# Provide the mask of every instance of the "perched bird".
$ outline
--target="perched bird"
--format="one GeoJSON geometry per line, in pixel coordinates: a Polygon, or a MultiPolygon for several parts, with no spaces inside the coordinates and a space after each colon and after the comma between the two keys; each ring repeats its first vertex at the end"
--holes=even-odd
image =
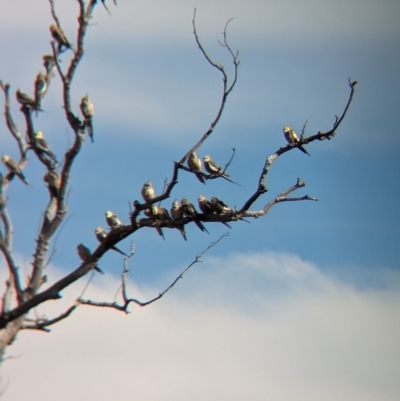
{"type": "MultiPolygon", "coordinates": [[[[288,143],[293,144],[299,143],[299,139],[297,135],[294,130],[293,130],[288,126],[284,126],[283,128],[283,132],[286,139],[288,143]]],[[[305,148],[301,145],[297,145],[298,148],[304,153],[310,156],[310,155],[305,148]]]]}
{"type": "Polygon", "coordinates": [[[40,109],[41,105],[41,102],[47,90],[47,84],[45,75],[41,72],[39,72],[36,77],[35,84],[35,104],[37,109],[40,109]]]}
{"type": "MultiPolygon", "coordinates": [[[[153,204],[154,208],[152,208],[152,212],[155,217],[155,219],[160,221],[171,220],[171,217],[167,209],[162,207],[158,207],[154,205],[153,204]]],[[[164,236],[163,237],[164,239],[164,236]]]]}
{"type": "Polygon", "coordinates": [[[41,131],[37,131],[33,133],[34,145],[39,152],[45,154],[56,163],[58,163],[57,160],[56,156],[52,153],[47,143],[44,138],[43,134],[41,131]]]}
{"type": "Polygon", "coordinates": [[[50,194],[51,197],[58,198],[60,186],[60,179],[56,171],[52,170],[53,171],[47,171],[43,177],[43,181],[47,183],[47,184],[50,194]]]}
{"type": "MultiPolygon", "coordinates": [[[[149,218],[155,220],[157,220],[157,217],[158,209],[156,205],[151,205],[151,207],[144,210],[144,214],[149,218]]],[[[164,234],[161,228],[157,226],[155,227],[158,234],[165,240],[164,234]]]]}
{"type": "MultiPolygon", "coordinates": [[[[104,241],[107,236],[107,234],[100,225],[95,229],[95,234],[98,241],[101,243],[104,241]]],[[[112,246],[111,249],[125,256],[127,256],[127,255],[115,246],[112,246]]]]}
{"type": "Polygon", "coordinates": [[[88,134],[93,144],[94,140],[93,133],[92,119],[94,112],[94,107],[92,103],[89,98],[88,94],[86,94],[81,100],[80,107],[82,114],[84,117],[84,121],[87,131],[88,134]]]}
{"type": "Polygon", "coordinates": [[[212,197],[210,201],[211,206],[213,211],[217,214],[227,214],[232,213],[232,209],[222,201],[215,197],[212,197]]]}
{"type": "Polygon", "coordinates": [[[222,168],[210,158],[212,157],[208,155],[205,155],[203,158],[205,170],[210,174],[217,175],[222,175],[226,177],[228,177],[230,176],[226,173],[224,173],[222,168]]]}
{"type": "Polygon", "coordinates": [[[23,106],[30,107],[28,108],[36,109],[36,103],[29,95],[19,90],[21,89],[17,89],[16,94],[16,98],[19,103],[23,106]]]}
{"type": "Polygon", "coordinates": [[[30,185],[28,181],[26,179],[21,169],[16,161],[15,161],[7,155],[3,155],[2,157],[2,161],[5,165],[9,171],[11,173],[16,175],[23,182],[27,185],[30,185]]]}
{"type": "MultiPolygon", "coordinates": [[[[83,244],[79,244],[78,246],[77,244],[77,251],[78,255],[83,262],[86,262],[91,255],[91,251],[85,246],[83,244]]],[[[95,265],[93,269],[102,274],[104,274],[104,273],[99,267],[95,265]]]]}
{"type": "Polygon", "coordinates": [[[148,180],[143,186],[141,192],[143,198],[145,202],[146,202],[154,198],[155,196],[155,192],[153,188],[150,180],[148,180]]]}
{"type": "Polygon", "coordinates": [[[202,224],[198,217],[198,215],[195,208],[194,207],[186,198],[182,198],[181,203],[181,208],[183,212],[186,216],[191,217],[195,223],[199,228],[201,231],[205,231],[209,233],[205,226],[202,224]]]}
{"type": "MultiPolygon", "coordinates": [[[[173,220],[177,220],[182,218],[183,216],[183,211],[180,206],[177,200],[174,200],[172,204],[172,206],[170,210],[170,214],[173,220]]],[[[176,225],[177,228],[180,232],[185,241],[187,240],[185,231],[183,225],[176,225]]]]}
{"type": "Polygon", "coordinates": [[[60,27],[55,24],[51,24],[49,28],[52,36],[57,42],[58,44],[58,51],[61,52],[62,48],[63,47],[67,48],[72,49],[72,48],[66,36],[61,27],[60,27]]]}
{"type": "Polygon", "coordinates": [[[201,173],[201,161],[197,156],[195,152],[191,152],[187,161],[188,168],[196,172],[196,176],[199,181],[205,184],[205,179],[201,173]]]}
{"type": "Polygon", "coordinates": [[[117,228],[123,225],[121,221],[111,210],[107,210],[105,213],[107,223],[111,229],[117,228]]]}
{"type": "Polygon", "coordinates": [[[157,220],[171,220],[171,217],[167,209],[160,207],[155,206],[157,205],[153,205],[152,212],[153,214],[157,220]]]}
{"type": "MultiPolygon", "coordinates": [[[[201,195],[199,195],[198,200],[198,204],[201,211],[205,214],[216,214],[216,213],[213,208],[213,205],[207,200],[205,196],[201,195]]],[[[231,228],[231,226],[226,222],[220,222],[229,228],[231,228]]]]}
{"type": "Polygon", "coordinates": [[[198,200],[198,204],[201,211],[205,214],[214,214],[214,212],[212,208],[211,203],[207,200],[205,196],[201,195],[199,195],[198,200]]]}
{"type": "Polygon", "coordinates": [[[48,75],[51,73],[56,64],[55,61],[54,56],[51,54],[46,54],[42,56],[43,64],[43,65],[45,68],[48,75]]]}

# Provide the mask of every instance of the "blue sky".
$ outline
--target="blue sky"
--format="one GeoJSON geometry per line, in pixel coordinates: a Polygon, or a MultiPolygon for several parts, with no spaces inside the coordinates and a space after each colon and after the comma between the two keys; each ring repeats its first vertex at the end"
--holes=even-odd
{"type": "MultiPolygon", "coordinates": [[[[400,334],[398,245],[400,216],[398,207],[400,142],[396,129],[400,122],[400,54],[399,2],[395,1],[248,1],[167,1],[128,2],[121,0],[116,8],[110,3],[111,17],[99,6],[87,36],[86,52],[72,90],[77,112],[80,98],[88,92],[95,106],[95,144],[86,141],[72,174],[68,221],[58,239],[50,278],[75,269],[79,262],[74,248],[80,241],[93,249],[97,244],[92,230],[101,223],[104,227],[104,210],[111,209],[128,224],[128,202],[139,198],[141,185],[150,178],[159,193],[163,177],[171,175],[173,160],[178,160],[201,136],[216,114],[221,92],[221,77],[203,58],[193,39],[191,20],[196,5],[199,38],[213,59],[224,64],[232,77],[231,62],[217,42],[227,19],[234,17],[227,31],[231,46],[240,50],[239,79],[217,127],[198,155],[211,154],[220,164],[229,159],[233,146],[237,153],[228,173],[241,187],[215,180],[203,186],[183,171],[171,200],[185,195],[195,203],[198,195],[218,196],[232,206],[241,206],[254,190],[265,158],[285,143],[281,127],[289,125],[299,132],[308,118],[307,135],[331,128],[335,115],[341,113],[349,95],[347,77],[359,80],[354,101],[334,140],[306,145],[311,158],[294,149],[274,162],[267,180],[269,192],[254,207],[259,208],[300,178],[308,185],[295,195],[309,194],[319,201],[278,204],[264,218],[234,225],[229,237],[210,251],[202,264],[196,266],[174,292],[156,305],[126,317],[87,308],[55,329],[51,335],[22,333],[13,353],[24,352],[25,361],[17,360],[4,368],[11,379],[5,397],[23,396],[17,373],[25,363],[27,373],[34,362],[33,348],[48,352],[80,329],[76,354],[70,350],[64,377],[74,374],[71,367],[84,357],[77,352],[87,346],[85,320],[92,319],[99,329],[93,347],[131,326],[143,325],[135,340],[143,344],[143,364],[151,349],[174,349],[176,338],[197,333],[188,349],[199,349],[223,370],[226,355],[203,344],[202,329],[211,341],[229,343],[225,349],[246,372],[233,369],[232,378],[243,376],[243,395],[254,387],[254,401],[267,395],[282,401],[299,394],[310,399],[393,399],[400,389],[391,374],[400,367],[399,350],[394,332],[400,334]],[[284,376],[273,371],[284,360],[294,368],[288,374],[292,387],[283,389],[284,376]],[[255,330],[254,349],[237,347],[249,340],[235,336],[228,328],[250,334],[255,330]],[[347,350],[346,365],[320,356],[326,348],[333,359],[341,349],[347,350]],[[310,353],[290,345],[298,341],[286,333],[288,328],[302,334],[300,342],[310,353]],[[279,340],[277,349],[263,343],[261,333],[279,340]],[[256,376],[271,378],[270,394],[256,376]],[[380,374],[360,367],[374,362],[380,369],[380,374]],[[300,370],[308,354],[311,370],[306,374],[300,370]],[[257,358],[257,351],[273,360],[266,365],[257,358]],[[114,331],[100,322],[106,317],[115,323],[114,331]],[[160,341],[154,329],[170,333],[160,341]],[[200,320],[182,326],[182,319],[192,321],[197,312],[200,320]],[[347,377],[342,376],[344,366],[350,366],[347,377]],[[335,396],[331,386],[344,390],[335,396]],[[366,344],[357,341],[366,335],[366,344]],[[308,331],[315,326],[315,336],[308,331]]],[[[34,11],[26,0],[8,2],[0,17],[1,79],[29,93],[44,53],[48,53],[50,15],[46,0],[38,1],[34,11]]],[[[200,233],[195,226],[188,227],[188,242],[183,243],[179,233],[167,231],[164,243],[153,230],[141,230],[132,237],[138,251],[132,260],[134,291],[149,297],[161,290],[199,252],[226,231],[224,225],[209,225],[210,235],[200,233]]],[[[14,182],[8,190],[9,208],[15,227],[14,249],[23,267],[29,267],[40,212],[46,207],[47,193],[41,182],[43,167],[31,157],[25,174],[35,189],[14,182]]],[[[42,132],[60,159],[72,134],[63,119],[57,78],[52,83],[36,125],[42,132]]],[[[113,299],[122,262],[117,254],[107,254],[99,264],[108,276],[95,278],[91,288],[94,297],[113,299]]],[[[69,38],[74,34],[76,5],[59,2],[61,21],[69,38]]],[[[171,352],[171,372],[193,372],[206,361],[194,363],[171,352]]],[[[0,153],[17,157],[16,148],[3,125],[0,153]]],[[[228,380],[221,390],[216,386],[203,397],[233,400],[228,380]]],[[[143,368],[142,399],[159,399],[143,368]]],[[[176,383],[175,399],[183,399],[202,383],[188,379],[188,394],[176,383]]],[[[158,366],[154,379],[169,377],[151,357],[149,367],[158,366]]],[[[134,372],[139,369],[126,354],[121,364],[134,372]]],[[[103,374],[110,377],[114,360],[109,354],[103,374]]],[[[70,293],[76,298],[84,283],[70,293]]],[[[119,245],[127,251],[130,239],[119,245]]],[[[21,131],[24,126],[14,107],[21,131]]],[[[61,306],[50,306],[49,315],[61,306]]]]}

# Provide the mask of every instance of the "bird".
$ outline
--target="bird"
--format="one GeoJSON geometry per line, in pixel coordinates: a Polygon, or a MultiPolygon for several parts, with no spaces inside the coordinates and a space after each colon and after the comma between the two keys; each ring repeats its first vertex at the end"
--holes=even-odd
{"type": "MultiPolygon", "coordinates": [[[[167,209],[162,207],[159,207],[155,205],[152,205],[152,213],[156,220],[163,221],[167,220],[171,220],[171,217],[167,209]]],[[[165,239],[164,237],[163,235],[163,239],[165,239]]]]}
{"type": "Polygon", "coordinates": [[[105,213],[107,223],[111,229],[117,228],[123,225],[121,221],[111,210],[107,210],[105,213]]]}
{"type": "MultiPolygon", "coordinates": [[[[91,251],[86,246],[82,244],[78,244],[77,247],[77,251],[78,255],[83,262],[86,262],[91,255],[91,251]]],[[[104,273],[99,267],[95,265],[93,269],[102,274],[104,274],[104,273]]]]}
{"type": "Polygon", "coordinates": [[[205,226],[202,224],[198,217],[196,210],[192,204],[185,198],[186,197],[182,198],[180,207],[185,215],[192,218],[195,223],[201,231],[205,231],[209,233],[205,226]]]}
{"type": "Polygon", "coordinates": [[[56,171],[52,170],[46,172],[43,178],[43,181],[46,182],[49,190],[50,194],[51,197],[58,198],[60,186],[60,179],[56,171]]]}
{"type": "Polygon", "coordinates": [[[7,155],[3,155],[2,157],[2,161],[5,165],[9,172],[17,176],[23,182],[27,185],[30,185],[28,181],[26,179],[20,167],[17,162],[7,155]]]}
{"type": "Polygon", "coordinates": [[[190,170],[197,172],[195,175],[199,181],[205,184],[205,180],[204,176],[201,174],[201,161],[197,156],[195,152],[194,151],[190,153],[190,154],[187,161],[187,164],[190,170]]]}
{"type": "Polygon", "coordinates": [[[41,105],[41,102],[47,90],[47,84],[45,75],[41,72],[39,72],[36,77],[35,84],[35,100],[34,98],[35,104],[37,109],[40,109],[41,105]]]}
{"type": "Polygon", "coordinates": [[[206,198],[204,195],[199,195],[198,200],[199,209],[205,214],[214,214],[211,204],[206,198]]]}
{"type": "Polygon", "coordinates": [[[84,122],[87,130],[87,132],[93,144],[94,141],[92,119],[94,112],[94,107],[92,103],[89,98],[88,94],[84,95],[81,100],[80,107],[81,111],[84,118],[84,122]]]}
{"type": "Polygon", "coordinates": [[[55,24],[51,24],[49,28],[52,36],[57,42],[58,44],[58,52],[61,52],[63,46],[66,48],[72,49],[72,48],[66,36],[61,27],[60,27],[55,24]]]}
{"type": "MultiPolygon", "coordinates": [[[[198,204],[201,211],[205,214],[216,214],[216,213],[213,208],[213,205],[207,200],[205,196],[201,195],[199,195],[198,200],[198,204]]],[[[229,228],[231,228],[231,226],[226,222],[220,222],[229,228]]]]}
{"type": "MultiPolygon", "coordinates": [[[[288,126],[284,126],[283,129],[284,136],[288,143],[293,144],[297,144],[299,143],[299,139],[295,131],[291,129],[292,128],[288,126]]],[[[301,145],[297,145],[298,148],[304,153],[310,156],[310,155],[305,148],[301,145]]]]}
{"type": "Polygon", "coordinates": [[[146,203],[155,197],[155,192],[153,188],[150,180],[146,181],[148,182],[145,182],[142,188],[141,193],[143,198],[146,203]]]}
{"type": "Polygon", "coordinates": [[[227,214],[232,213],[232,209],[222,201],[215,197],[212,197],[210,201],[211,206],[213,210],[216,214],[227,214]]]}
{"type": "Polygon", "coordinates": [[[43,64],[43,65],[45,68],[48,75],[51,73],[56,64],[55,61],[54,56],[51,54],[46,54],[42,56],[43,64]]]}
{"type": "Polygon", "coordinates": [[[223,172],[223,169],[216,163],[212,160],[211,156],[207,155],[206,154],[203,158],[205,170],[210,174],[215,175],[221,175],[226,177],[230,177],[229,176],[227,173],[223,172]]]}
{"type": "Polygon", "coordinates": [[[24,92],[23,92],[19,89],[17,89],[16,94],[16,98],[19,103],[23,106],[30,107],[28,108],[36,109],[36,102],[28,95],[24,92]]]}
{"type": "MultiPolygon", "coordinates": [[[[95,234],[98,241],[101,243],[106,239],[107,235],[107,234],[100,225],[95,229],[95,234]]],[[[127,255],[115,246],[111,246],[111,249],[125,256],[127,256],[127,255]]]]}
{"type": "Polygon", "coordinates": [[[52,153],[47,143],[44,138],[43,134],[44,133],[40,131],[36,131],[33,133],[34,145],[39,152],[45,154],[56,163],[58,163],[57,160],[56,156],[52,153]]]}
{"type": "MultiPolygon", "coordinates": [[[[153,220],[156,220],[157,218],[158,209],[156,205],[151,205],[151,207],[144,210],[144,214],[149,218],[153,220]]],[[[155,226],[157,233],[165,240],[164,234],[161,228],[162,227],[155,226]]]]}
{"type": "MultiPolygon", "coordinates": [[[[183,216],[183,212],[177,200],[174,200],[171,207],[170,212],[170,214],[173,220],[177,220],[182,218],[183,216]]],[[[187,240],[186,233],[183,225],[178,225],[176,224],[177,229],[179,230],[181,234],[185,241],[187,240]]]]}

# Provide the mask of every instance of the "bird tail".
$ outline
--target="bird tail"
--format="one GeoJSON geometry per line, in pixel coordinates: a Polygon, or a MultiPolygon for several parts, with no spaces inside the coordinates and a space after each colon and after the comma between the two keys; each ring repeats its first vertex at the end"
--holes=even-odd
{"type": "Polygon", "coordinates": [[[299,145],[298,148],[304,153],[310,156],[310,155],[307,151],[303,146],[299,145]]]}

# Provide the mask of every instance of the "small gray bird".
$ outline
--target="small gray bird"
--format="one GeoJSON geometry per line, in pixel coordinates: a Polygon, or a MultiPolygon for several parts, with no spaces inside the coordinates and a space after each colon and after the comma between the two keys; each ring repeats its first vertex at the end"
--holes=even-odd
{"type": "Polygon", "coordinates": [[[56,156],[52,153],[47,143],[44,138],[43,132],[39,131],[37,131],[33,133],[34,145],[39,152],[46,155],[56,163],[58,163],[57,160],[56,156]]]}
{"type": "MultiPolygon", "coordinates": [[[[171,207],[170,212],[170,214],[173,220],[177,220],[182,218],[183,216],[183,212],[177,200],[174,200],[171,207]]],[[[187,240],[186,233],[183,225],[175,225],[180,232],[185,241],[187,240]]]]}
{"type": "Polygon", "coordinates": [[[222,201],[215,197],[212,197],[210,201],[211,206],[213,211],[217,214],[228,214],[232,213],[232,209],[222,201]]]}
{"type": "Polygon", "coordinates": [[[122,226],[122,222],[121,221],[111,210],[107,210],[105,213],[106,221],[108,225],[111,229],[117,228],[122,226]]]}
{"type": "Polygon", "coordinates": [[[143,186],[141,192],[141,194],[145,202],[146,202],[154,198],[155,196],[155,192],[153,188],[150,180],[148,180],[143,186]]]}
{"type": "MultiPolygon", "coordinates": [[[[144,212],[145,216],[149,218],[149,219],[156,220],[157,218],[158,209],[156,205],[152,204],[150,208],[145,209],[144,212]]],[[[164,234],[161,228],[161,227],[156,226],[155,228],[158,234],[165,240],[164,234]]]]}
{"type": "MultiPolygon", "coordinates": [[[[199,195],[198,200],[198,204],[201,211],[205,214],[217,214],[214,210],[213,205],[207,200],[205,196],[201,195],[199,195]]],[[[226,222],[220,222],[229,228],[231,228],[231,226],[226,222]]]]}
{"type": "Polygon", "coordinates": [[[20,90],[21,89],[17,89],[16,94],[16,98],[19,103],[23,106],[25,106],[32,109],[36,109],[36,102],[28,95],[20,90]]]}
{"type": "Polygon", "coordinates": [[[45,68],[48,75],[51,73],[56,64],[54,58],[55,57],[51,54],[46,54],[42,56],[43,64],[43,65],[45,68]]]}
{"type": "MultiPolygon", "coordinates": [[[[80,245],[77,245],[77,251],[78,255],[83,262],[86,262],[91,255],[91,251],[87,247],[82,244],[78,244],[80,245]]],[[[93,269],[102,274],[104,274],[104,273],[99,267],[95,265],[93,269]]]]}
{"type": "Polygon", "coordinates": [[[51,197],[58,198],[60,186],[60,179],[56,171],[52,170],[45,173],[44,178],[43,176],[43,181],[47,183],[47,184],[49,191],[51,197]]]}
{"type": "Polygon", "coordinates": [[[185,215],[192,218],[194,222],[198,227],[201,231],[205,231],[209,233],[205,226],[202,223],[199,219],[196,210],[192,204],[185,198],[182,198],[181,202],[181,206],[180,206],[182,210],[185,215]]]}
{"type": "MultiPolygon", "coordinates": [[[[95,233],[96,239],[101,243],[104,241],[107,236],[107,234],[100,225],[97,228],[96,226],[95,233]]],[[[116,246],[112,246],[111,249],[125,256],[128,256],[118,248],[116,246]]]]}
{"type": "Polygon", "coordinates": [[[230,177],[229,176],[227,173],[223,173],[223,169],[216,163],[211,159],[211,156],[207,155],[206,154],[203,158],[205,170],[210,174],[215,175],[221,175],[226,177],[230,177]]]}
{"type": "Polygon", "coordinates": [[[205,184],[205,179],[203,175],[199,173],[201,173],[201,161],[197,156],[195,152],[191,152],[188,158],[187,163],[188,166],[190,170],[197,172],[195,175],[199,181],[205,184]]]}
{"type": "Polygon", "coordinates": [[[55,24],[51,24],[49,28],[52,36],[57,42],[58,44],[58,52],[61,52],[62,48],[63,47],[67,48],[72,49],[72,48],[66,36],[61,27],[60,27],[55,24]]]}
{"type": "Polygon", "coordinates": [[[7,155],[3,155],[2,157],[2,161],[5,165],[9,172],[17,176],[23,182],[27,185],[30,185],[28,181],[26,179],[22,171],[17,162],[7,155]]]}
{"type": "MultiPolygon", "coordinates": [[[[296,144],[299,143],[299,139],[295,131],[293,130],[288,126],[284,126],[283,129],[284,136],[288,143],[292,144],[296,144]]],[[[297,145],[298,148],[304,153],[310,156],[310,155],[305,148],[301,145],[297,145]]]]}
{"type": "Polygon", "coordinates": [[[41,106],[41,102],[47,90],[47,84],[45,75],[41,72],[39,72],[36,77],[35,84],[35,100],[34,98],[35,103],[35,107],[39,110],[41,106]]]}
{"type": "Polygon", "coordinates": [[[86,129],[92,143],[94,142],[94,137],[92,121],[93,116],[94,112],[94,106],[90,100],[90,99],[87,93],[81,100],[80,107],[83,116],[86,129]]]}

